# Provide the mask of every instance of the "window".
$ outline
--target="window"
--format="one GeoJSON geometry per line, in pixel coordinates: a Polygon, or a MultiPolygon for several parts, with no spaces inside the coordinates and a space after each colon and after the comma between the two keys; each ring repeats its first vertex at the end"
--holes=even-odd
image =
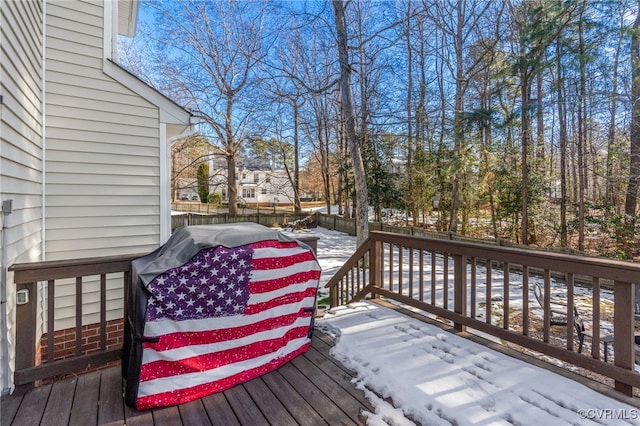
{"type": "Polygon", "coordinates": [[[253,182],[257,184],[259,181],[259,173],[254,173],[253,178],[253,182]]]}
{"type": "Polygon", "coordinates": [[[262,187],[261,190],[261,194],[266,195],[267,193],[267,189],[266,187],[262,187]]]}
{"type": "Polygon", "coordinates": [[[253,188],[243,188],[242,191],[242,197],[246,199],[249,198],[255,198],[255,189],[253,188]]]}
{"type": "Polygon", "coordinates": [[[270,183],[271,181],[271,177],[270,175],[266,175],[265,180],[265,182],[270,183]]]}

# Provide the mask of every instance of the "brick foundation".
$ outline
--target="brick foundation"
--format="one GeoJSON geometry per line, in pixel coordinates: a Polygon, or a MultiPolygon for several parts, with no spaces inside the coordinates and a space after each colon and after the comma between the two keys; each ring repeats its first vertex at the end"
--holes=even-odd
{"type": "MultiPolygon", "coordinates": [[[[75,327],[71,328],[55,331],[54,336],[54,360],[57,361],[75,357],[76,351],[76,344],[75,327]]],[[[95,323],[82,326],[81,345],[81,354],[83,355],[100,352],[100,323],[95,323]]],[[[123,318],[112,320],[107,322],[106,327],[106,349],[116,349],[122,347],[123,343],[124,327],[123,318]]],[[[48,335],[46,332],[41,338],[37,351],[42,363],[47,362],[48,350],[48,335]]],[[[117,364],[116,362],[96,366],[71,373],[70,375],[96,370],[117,364]]]]}

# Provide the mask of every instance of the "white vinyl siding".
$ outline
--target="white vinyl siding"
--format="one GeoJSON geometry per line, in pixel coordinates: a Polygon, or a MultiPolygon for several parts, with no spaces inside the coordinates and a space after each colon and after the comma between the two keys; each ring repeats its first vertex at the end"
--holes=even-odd
{"type": "MultiPolygon", "coordinates": [[[[160,111],[158,107],[103,72],[104,60],[103,42],[104,10],[102,2],[53,0],[47,3],[46,120],[46,234],[45,247],[47,260],[56,260],[133,253],[147,253],[160,245],[160,111]]],[[[56,289],[56,330],[71,327],[75,313],[75,285],[70,282],[56,289]]],[[[84,283],[90,292],[84,296],[83,324],[98,322],[99,295],[98,277],[88,277],[84,283]]],[[[107,319],[121,318],[123,301],[122,279],[114,278],[107,282],[107,319]]]]}
{"type": "Polygon", "coordinates": [[[47,6],[47,64],[46,73],[47,95],[46,246],[47,260],[53,260],[150,251],[160,244],[159,212],[160,208],[159,180],[160,176],[159,141],[160,113],[158,108],[103,72],[103,40],[104,10],[101,3],[76,1],[50,1],[47,6]]]}
{"type": "MultiPolygon", "coordinates": [[[[0,253],[3,249],[8,260],[6,267],[15,263],[39,261],[42,255],[42,172],[43,168],[42,91],[42,36],[43,4],[39,1],[20,2],[16,1],[0,1],[0,94],[3,98],[0,107],[0,201],[13,200],[13,212],[6,217],[7,247],[0,246],[0,253]]],[[[13,276],[10,272],[7,277],[8,314],[6,319],[9,341],[3,341],[0,334],[0,347],[9,346],[10,372],[0,368],[0,383],[12,375],[15,357],[15,288],[13,284],[13,276]]]]}

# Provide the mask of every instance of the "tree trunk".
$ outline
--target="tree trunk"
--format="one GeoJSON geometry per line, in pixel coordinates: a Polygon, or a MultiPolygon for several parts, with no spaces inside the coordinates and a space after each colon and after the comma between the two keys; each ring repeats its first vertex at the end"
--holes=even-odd
{"type": "MultiPolygon", "coordinates": [[[[558,97],[557,104],[558,108],[559,124],[560,164],[560,184],[561,188],[560,211],[560,219],[561,247],[568,247],[568,234],[566,214],[567,214],[567,167],[566,163],[567,157],[567,140],[566,113],[564,93],[564,80],[562,72],[561,55],[557,55],[557,89],[558,97]]],[[[561,48],[560,40],[557,41],[557,51],[560,52],[561,48]]]]}
{"type": "Polygon", "coordinates": [[[630,145],[629,176],[628,185],[625,203],[625,212],[628,222],[625,227],[624,250],[628,258],[632,255],[632,243],[638,197],[638,189],[640,177],[640,33],[640,2],[639,0],[637,16],[632,28],[631,37],[632,86],[631,91],[632,116],[630,126],[630,145]]]}
{"type": "MultiPolygon", "coordinates": [[[[614,164],[613,166],[616,132],[616,123],[618,92],[618,83],[619,59],[622,43],[622,37],[621,34],[617,42],[612,73],[612,89],[610,109],[610,120],[607,141],[606,174],[605,201],[607,206],[614,207],[617,205],[614,187],[615,181],[613,174],[614,172],[614,164]]],[[[624,19],[621,19],[621,23],[620,32],[624,27],[624,19]]]]}
{"type": "Polygon", "coordinates": [[[339,54],[341,98],[343,109],[347,140],[352,163],[357,203],[356,207],[356,219],[357,245],[361,246],[368,237],[368,197],[365,173],[356,131],[356,127],[353,104],[353,97],[351,87],[351,68],[349,63],[345,11],[345,3],[339,0],[333,0],[337,37],[337,46],[339,54]]]}
{"type": "Polygon", "coordinates": [[[522,110],[521,115],[522,126],[521,143],[521,151],[522,171],[521,177],[522,181],[521,198],[521,244],[527,245],[529,241],[528,235],[529,233],[529,219],[528,212],[529,190],[528,186],[529,178],[529,166],[528,155],[531,137],[531,127],[529,109],[530,94],[531,84],[528,77],[528,71],[525,69],[521,71],[521,106],[522,110]]]}
{"type": "Polygon", "coordinates": [[[301,207],[299,177],[299,171],[300,167],[299,162],[299,136],[298,132],[299,124],[299,116],[297,99],[295,99],[293,103],[294,133],[294,173],[293,180],[294,202],[294,209],[295,213],[301,213],[302,209],[301,207]]]}
{"type": "Polygon", "coordinates": [[[536,83],[537,101],[536,116],[537,120],[536,139],[536,168],[540,173],[544,174],[545,161],[544,163],[545,156],[544,127],[543,83],[543,74],[541,69],[539,69],[536,74],[536,83]]]}
{"type": "Polygon", "coordinates": [[[407,52],[407,87],[406,102],[407,124],[407,162],[406,166],[407,198],[407,210],[411,212],[414,227],[418,222],[418,213],[415,201],[413,183],[413,170],[412,166],[413,158],[413,119],[412,114],[413,110],[412,103],[413,81],[413,63],[411,37],[411,0],[407,4],[407,20],[405,36],[407,52]]]}
{"type": "Polygon", "coordinates": [[[587,185],[586,181],[585,160],[585,139],[586,135],[585,128],[586,116],[585,118],[586,89],[584,39],[582,18],[578,22],[579,52],[579,63],[580,73],[578,109],[578,147],[577,145],[578,155],[577,159],[578,165],[578,238],[578,250],[584,251],[585,228],[585,194],[587,185]]]}
{"type": "Polygon", "coordinates": [[[238,200],[237,187],[236,170],[235,153],[236,149],[234,140],[232,124],[233,108],[233,97],[228,95],[227,102],[225,120],[225,154],[227,162],[227,172],[228,180],[227,184],[228,194],[228,213],[231,215],[237,215],[238,213],[237,198],[238,200]]]}
{"type": "Polygon", "coordinates": [[[449,231],[453,232],[457,232],[458,213],[461,197],[460,192],[461,178],[464,173],[462,169],[463,160],[462,159],[464,144],[464,87],[467,77],[464,72],[463,55],[463,27],[464,19],[462,9],[463,2],[457,2],[456,9],[457,18],[456,33],[454,40],[454,46],[456,61],[456,79],[454,109],[454,169],[452,183],[452,196],[450,212],[449,231]]]}

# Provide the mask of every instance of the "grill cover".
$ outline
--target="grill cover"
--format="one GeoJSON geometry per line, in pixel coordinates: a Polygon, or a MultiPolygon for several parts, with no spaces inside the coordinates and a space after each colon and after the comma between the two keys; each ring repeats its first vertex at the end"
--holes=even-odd
{"type": "Polygon", "coordinates": [[[177,229],[167,242],[157,250],[133,262],[128,298],[121,374],[126,380],[125,399],[127,404],[139,410],[188,402],[252,379],[277,368],[307,350],[311,342],[316,294],[320,275],[320,267],[311,249],[304,244],[266,227],[251,222],[225,225],[190,226],[177,229]]]}

